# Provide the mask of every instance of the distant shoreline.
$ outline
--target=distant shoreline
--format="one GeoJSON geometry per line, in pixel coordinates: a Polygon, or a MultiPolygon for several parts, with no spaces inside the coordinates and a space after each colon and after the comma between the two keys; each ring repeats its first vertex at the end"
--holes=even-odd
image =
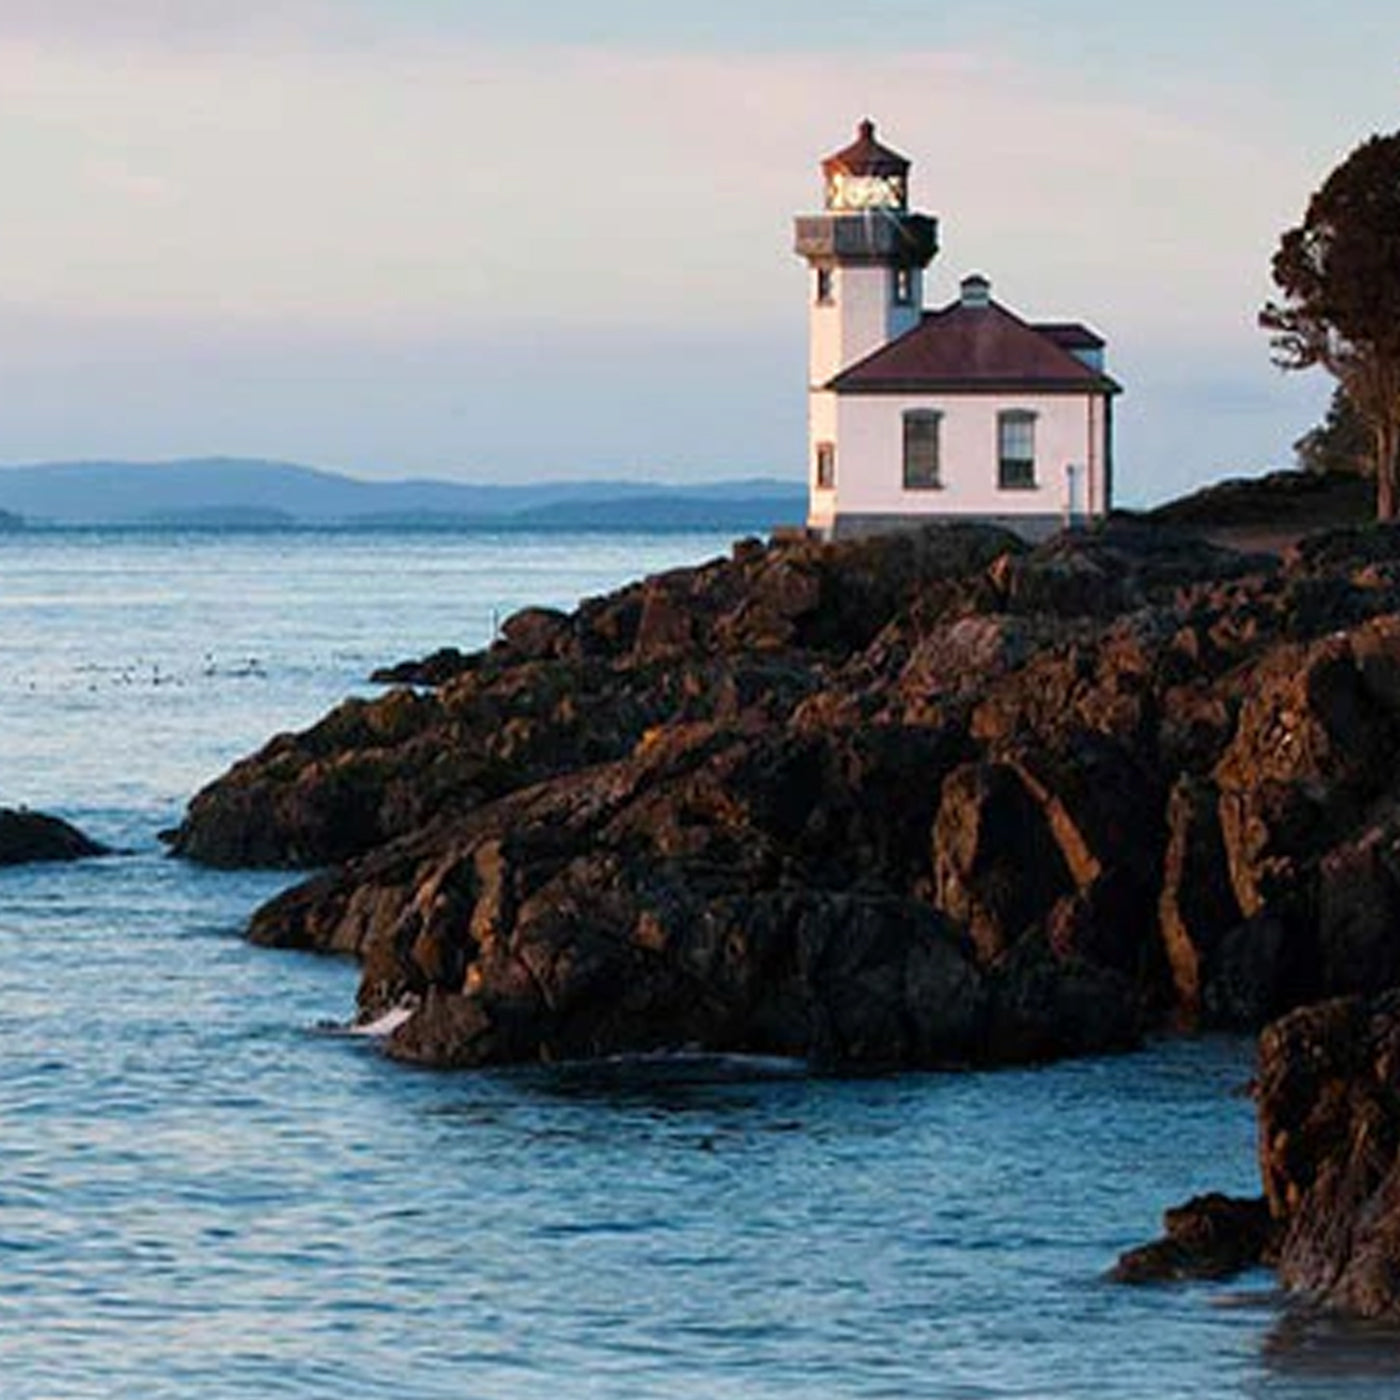
{"type": "Polygon", "coordinates": [[[151,522],[73,523],[20,520],[13,528],[0,523],[0,529],[29,537],[91,535],[130,535],[287,536],[460,535],[561,536],[643,534],[668,535],[723,535],[768,533],[772,526],[753,524],[738,526],[721,521],[669,522],[550,522],[488,518],[424,522],[322,522],[294,520],[269,524],[156,521],[151,522]]]}
{"type": "Polygon", "coordinates": [[[806,483],[767,477],[675,484],[643,480],[580,480],[508,484],[418,480],[369,481],[290,463],[215,458],[162,463],[102,462],[58,463],[0,468],[0,511],[21,517],[32,527],[243,528],[542,528],[765,530],[803,520],[807,512],[806,483]]]}
{"type": "MultiPolygon", "coordinates": [[[[623,480],[530,483],[516,486],[435,481],[367,481],[291,464],[212,459],[167,463],[65,463],[0,469],[0,532],[102,531],[277,534],[311,531],[322,533],[695,533],[766,534],[805,523],[808,503],[805,485],[770,477],[682,485],[623,480]]],[[[1122,510],[1120,515],[1178,527],[1231,548],[1276,553],[1308,530],[1368,523],[1374,516],[1374,487],[1370,481],[1289,470],[1254,478],[1232,478],[1150,508],[1122,510]]]]}

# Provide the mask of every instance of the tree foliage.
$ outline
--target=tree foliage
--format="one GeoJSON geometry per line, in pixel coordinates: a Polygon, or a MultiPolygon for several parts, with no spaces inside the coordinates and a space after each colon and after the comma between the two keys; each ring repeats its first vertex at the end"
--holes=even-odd
{"type": "Polygon", "coordinates": [[[1378,519],[1394,519],[1400,506],[1400,133],[1369,138],[1335,168],[1311,198],[1302,224],[1283,233],[1272,263],[1273,281],[1283,295],[1263,308],[1259,323],[1270,332],[1275,361],[1288,370],[1319,365],[1333,374],[1371,431],[1376,469],[1378,519]]]}
{"type": "Polygon", "coordinates": [[[1325,419],[1293,443],[1298,465],[1303,469],[1315,474],[1375,476],[1374,437],[1368,422],[1356,409],[1343,386],[1339,383],[1334,390],[1325,419]]]}

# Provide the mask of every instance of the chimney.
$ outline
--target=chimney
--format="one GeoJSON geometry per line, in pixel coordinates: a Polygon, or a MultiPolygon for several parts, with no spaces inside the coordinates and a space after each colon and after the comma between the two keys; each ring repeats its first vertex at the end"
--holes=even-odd
{"type": "Polygon", "coordinates": [[[981,273],[973,273],[963,279],[960,285],[961,297],[961,305],[966,308],[987,308],[991,302],[991,282],[981,273]]]}

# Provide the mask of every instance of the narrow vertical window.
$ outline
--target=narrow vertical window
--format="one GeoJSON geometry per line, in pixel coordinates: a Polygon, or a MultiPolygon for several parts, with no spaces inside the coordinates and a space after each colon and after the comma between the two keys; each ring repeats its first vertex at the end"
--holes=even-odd
{"type": "Polygon", "coordinates": [[[1025,410],[1008,410],[998,414],[998,449],[999,461],[998,484],[1001,490],[1035,489],[1036,485],[1035,464],[1035,432],[1036,414],[1025,410]]]}
{"type": "Polygon", "coordinates": [[[816,484],[819,489],[831,489],[835,488],[836,455],[834,442],[818,442],[815,449],[815,464],[816,484]]]}
{"type": "Polygon", "coordinates": [[[823,267],[816,270],[816,280],[815,299],[817,305],[831,305],[834,300],[834,285],[832,269],[823,267]]]}
{"type": "Polygon", "coordinates": [[[930,489],[940,487],[940,434],[941,414],[935,411],[916,410],[905,413],[903,417],[903,482],[905,489],[930,489]]]}
{"type": "Polygon", "coordinates": [[[903,306],[912,304],[914,295],[914,277],[912,269],[906,267],[894,268],[891,275],[891,295],[893,304],[903,306]]]}

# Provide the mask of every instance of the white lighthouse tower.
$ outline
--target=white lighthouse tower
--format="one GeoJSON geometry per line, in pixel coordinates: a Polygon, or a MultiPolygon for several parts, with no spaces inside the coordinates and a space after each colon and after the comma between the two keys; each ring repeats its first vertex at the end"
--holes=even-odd
{"type": "Polygon", "coordinates": [[[844,369],[919,324],[922,305],[922,273],[937,252],[937,223],[932,217],[907,212],[909,160],[877,142],[873,121],[862,121],[856,142],[822,162],[826,193],[826,213],[796,218],[796,249],[812,267],[811,344],[810,378],[814,386],[827,383],[844,369]]]}
{"type": "Polygon", "coordinates": [[[837,404],[825,387],[844,370],[918,325],[923,307],[923,272],[937,252],[937,221],[932,217],[908,212],[909,159],[879,144],[873,120],[860,122],[856,142],[822,161],[826,213],[796,218],[796,250],[811,267],[809,386],[809,467],[814,525],[830,524],[826,503],[834,505],[837,404]]]}

